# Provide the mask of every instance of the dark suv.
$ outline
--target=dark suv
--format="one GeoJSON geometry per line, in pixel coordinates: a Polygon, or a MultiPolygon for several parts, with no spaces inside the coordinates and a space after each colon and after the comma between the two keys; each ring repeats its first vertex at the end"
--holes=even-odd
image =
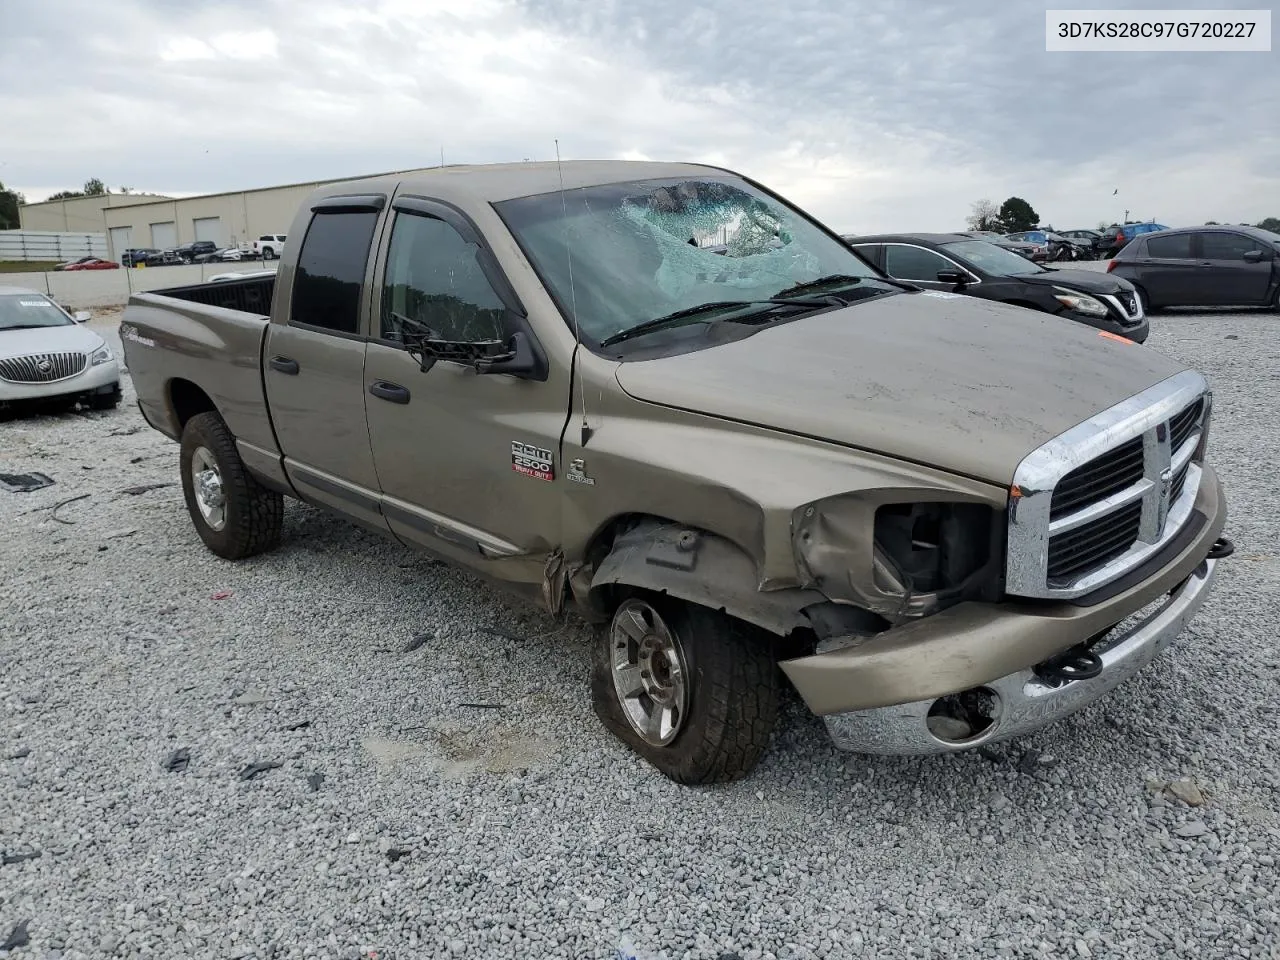
{"type": "Polygon", "coordinates": [[[1208,226],[1167,230],[1140,235],[1128,243],[1108,264],[1107,272],[1130,281],[1135,286],[1146,310],[1172,306],[1270,306],[1280,308],[1280,234],[1253,227],[1208,226]]]}
{"type": "Polygon", "coordinates": [[[199,255],[211,253],[218,249],[217,244],[212,241],[204,240],[199,240],[180,245],[175,249],[178,255],[185,261],[189,263],[194,261],[195,257],[199,255]]]}

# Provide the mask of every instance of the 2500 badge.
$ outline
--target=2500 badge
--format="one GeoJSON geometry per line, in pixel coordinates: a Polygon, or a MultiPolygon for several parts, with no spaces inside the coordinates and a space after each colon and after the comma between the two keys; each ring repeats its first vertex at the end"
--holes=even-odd
{"type": "Polygon", "coordinates": [[[554,476],[552,452],[548,449],[512,440],[511,445],[512,466],[514,470],[527,476],[546,481],[554,480],[554,476]]]}

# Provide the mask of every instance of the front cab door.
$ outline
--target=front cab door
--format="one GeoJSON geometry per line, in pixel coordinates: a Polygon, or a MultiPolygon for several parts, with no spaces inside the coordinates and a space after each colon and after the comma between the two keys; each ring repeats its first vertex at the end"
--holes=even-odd
{"type": "Polygon", "coordinates": [[[518,329],[531,338],[532,332],[522,322],[524,310],[474,226],[455,208],[423,198],[396,199],[379,282],[365,372],[367,419],[385,516],[393,532],[404,540],[514,583],[537,587],[548,556],[559,544],[561,467],[557,454],[569,407],[568,376],[545,366],[535,375],[481,373],[465,363],[439,359],[424,370],[405,348],[405,319],[431,330],[434,338],[455,343],[506,340],[518,329]]]}

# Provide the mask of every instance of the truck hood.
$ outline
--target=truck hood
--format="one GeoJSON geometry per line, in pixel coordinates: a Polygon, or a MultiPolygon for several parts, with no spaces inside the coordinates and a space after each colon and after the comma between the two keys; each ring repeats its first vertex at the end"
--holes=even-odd
{"type": "Polygon", "coordinates": [[[1110,274],[1095,271],[1076,269],[1052,269],[1047,273],[1018,275],[1017,279],[1023,282],[1046,286],[1061,286],[1078,291],[1091,294],[1114,294],[1134,290],[1133,285],[1128,281],[1110,274]]]}
{"type": "Polygon", "coordinates": [[[1027,453],[1085,419],[1185,369],[1181,365],[1145,347],[1108,338],[1082,324],[1029,309],[958,295],[927,292],[893,295],[770,327],[743,339],[676,356],[620,363],[615,373],[621,388],[635,399],[855,447],[1005,485],[1027,453]]]}
{"type": "Polygon", "coordinates": [[[53,327],[11,330],[0,329],[0,359],[42,353],[75,352],[90,353],[100,347],[105,342],[98,334],[78,324],[71,324],[53,327]]]}

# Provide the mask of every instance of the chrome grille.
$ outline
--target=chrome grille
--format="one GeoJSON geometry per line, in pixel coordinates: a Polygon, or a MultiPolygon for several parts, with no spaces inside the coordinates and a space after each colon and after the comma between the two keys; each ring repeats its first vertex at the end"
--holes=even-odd
{"type": "Polygon", "coordinates": [[[1144,445],[1141,437],[1137,437],[1094,460],[1070,472],[1056,484],[1051,504],[1050,519],[1055,520],[1086,504],[1102,499],[1128,487],[1142,478],[1144,467],[1144,445]]]}
{"type": "Polygon", "coordinates": [[[47,353],[0,359],[0,378],[14,383],[48,383],[60,381],[77,375],[85,369],[88,358],[85,353],[47,353]]]}
{"type": "Polygon", "coordinates": [[[1012,595],[1064,599],[1081,596],[1123,575],[1169,542],[1188,519],[1199,487],[1201,469],[1195,455],[1210,415],[1211,396],[1203,376],[1188,370],[1078,425],[1032,453],[1018,467],[1011,492],[1006,588],[1012,595]]]}

